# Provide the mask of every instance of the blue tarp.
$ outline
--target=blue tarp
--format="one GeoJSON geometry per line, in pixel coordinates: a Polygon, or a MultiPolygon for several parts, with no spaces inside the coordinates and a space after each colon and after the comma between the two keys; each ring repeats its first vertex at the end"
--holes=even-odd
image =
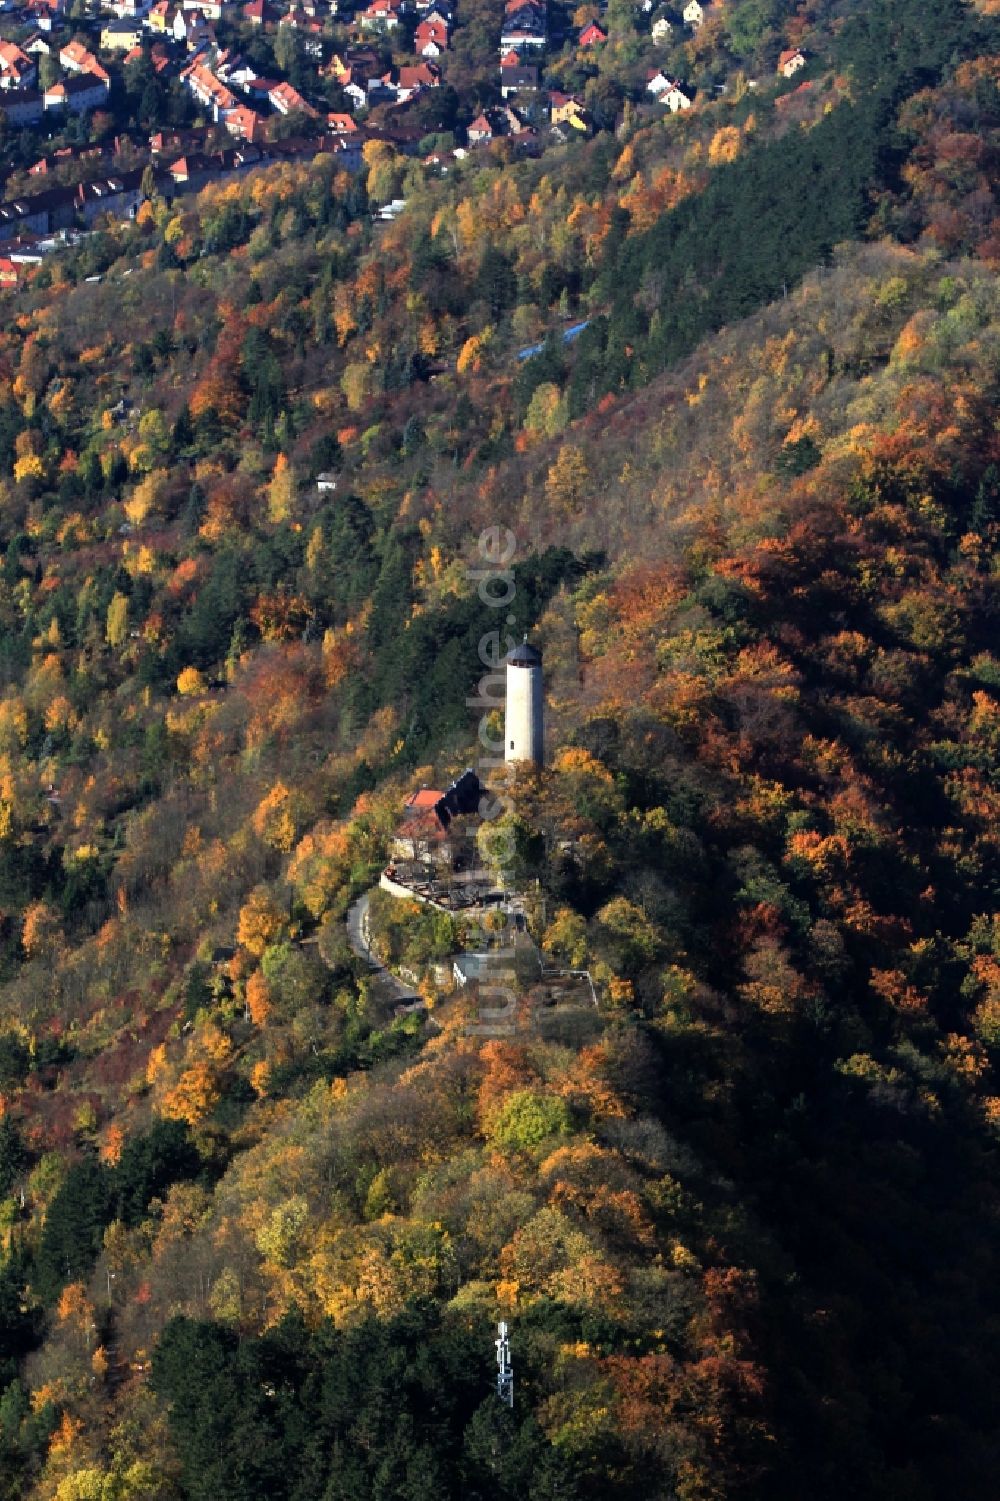
{"type": "MultiPolygon", "coordinates": [[[[589,320],[584,320],[564,330],[561,341],[565,344],[571,344],[588,325],[589,320]]],[[[540,353],[544,347],[544,341],[521,349],[517,353],[518,361],[524,361],[540,353]]]]}

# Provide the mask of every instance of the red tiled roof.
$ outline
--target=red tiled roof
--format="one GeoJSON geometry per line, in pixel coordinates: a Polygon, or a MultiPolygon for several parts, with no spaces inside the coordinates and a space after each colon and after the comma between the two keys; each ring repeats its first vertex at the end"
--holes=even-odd
{"type": "Polygon", "coordinates": [[[425,809],[433,809],[437,802],[444,796],[443,792],[428,788],[422,788],[410,794],[404,804],[404,809],[408,810],[425,809]]]}

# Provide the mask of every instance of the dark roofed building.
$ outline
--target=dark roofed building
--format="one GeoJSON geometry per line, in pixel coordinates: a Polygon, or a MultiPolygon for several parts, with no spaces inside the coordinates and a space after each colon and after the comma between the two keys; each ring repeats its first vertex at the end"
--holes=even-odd
{"type": "Polygon", "coordinates": [[[501,95],[505,99],[510,95],[525,90],[534,90],[538,88],[539,82],[539,69],[535,66],[528,65],[514,66],[508,65],[501,68],[501,95]]]}
{"type": "Polygon", "coordinates": [[[447,830],[454,817],[477,813],[485,790],[474,770],[467,769],[451,785],[435,805],[435,812],[443,827],[447,830]]]}

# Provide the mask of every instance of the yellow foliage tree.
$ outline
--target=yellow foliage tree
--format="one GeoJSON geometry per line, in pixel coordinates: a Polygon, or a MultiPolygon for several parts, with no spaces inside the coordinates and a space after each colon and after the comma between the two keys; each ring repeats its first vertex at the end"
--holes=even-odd
{"type": "Polygon", "coordinates": [[[125,514],[130,524],[136,527],[142,526],[157,507],[165,483],[168,477],[166,469],[152,469],[138,484],[132,494],[124,503],[125,514]]]}
{"type": "Polygon", "coordinates": [[[296,498],[296,482],[294,469],[285,454],[279,453],[275,462],[272,478],[268,486],[268,510],[269,518],[274,524],[279,524],[289,519],[293,512],[296,498]]]}
{"type": "Polygon", "coordinates": [[[216,1072],[207,1062],[199,1061],[182,1073],[175,1086],[164,1094],[161,1104],[161,1111],[166,1118],[182,1120],[193,1126],[206,1117],[218,1102],[220,1091],[216,1072]]]}
{"type": "Polygon", "coordinates": [[[17,483],[29,478],[42,478],[44,474],[44,466],[42,461],[36,454],[28,453],[16,459],[14,466],[14,477],[17,483]]]}
{"type": "Polygon", "coordinates": [[[566,427],[568,420],[568,403],[555,383],[543,382],[533,393],[524,421],[525,428],[551,437],[556,435],[566,427]]]}
{"type": "Polygon", "coordinates": [[[294,845],[297,831],[296,827],[299,800],[282,782],[278,782],[262,800],[255,811],[252,820],[254,830],[265,843],[284,853],[288,853],[294,845]]]}
{"type": "Polygon", "coordinates": [[[146,1068],[146,1083],[153,1086],[169,1066],[165,1044],[160,1044],[151,1051],[146,1068]]]}
{"type": "Polygon", "coordinates": [[[494,332],[492,325],[487,325],[480,333],[472,335],[465,341],[458,357],[456,369],[459,374],[477,373],[482,369],[485,355],[492,341],[494,332]]]}
{"type": "Polygon", "coordinates": [[[28,731],[28,719],[26,707],[19,697],[11,697],[0,702],[0,751],[9,752],[22,748],[26,743],[28,731]]]}
{"type": "Polygon", "coordinates": [[[546,481],[546,497],[556,510],[567,515],[578,513],[582,510],[588,492],[590,477],[588,465],[581,449],[571,444],[564,444],[560,449],[555,462],[548,470],[546,481]]]}
{"type": "Polygon", "coordinates": [[[739,129],[735,126],[730,125],[721,127],[714,135],[709,146],[709,161],[713,166],[731,162],[738,156],[742,137],[739,129]]]}
{"type": "Polygon", "coordinates": [[[128,630],[128,597],[117,591],[112,598],[108,608],[106,627],[106,637],[109,645],[113,648],[120,648],[127,638],[128,630]]]}
{"type": "Polygon", "coordinates": [[[345,828],[324,824],[318,826],[299,843],[289,867],[288,877],[312,915],[319,919],[333,904],[349,877],[351,862],[350,842],[345,828]]]}
{"type": "Polygon", "coordinates": [[[284,929],[286,922],[285,914],[264,886],[258,886],[250,894],[239,915],[237,934],[237,942],[255,957],[260,958],[266,949],[274,942],[284,929]]]}
{"type": "Polygon", "coordinates": [[[125,1142],[125,1134],[121,1126],[116,1123],[111,1123],[105,1132],[99,1150],[99,1154],[102,1161],[111,1166],[116,1165],[120,1159],[125,1142]]]}
{"type": "Polygon", "coordinates": [[[554,919],[545,931],[543,945],[547,952],[561,958],[572,968],[579,968],[584,965],[587,953],[586,926],[584,919],[569,908],[557,909],[554,919]]]}
{"type": "Polygon", "coordinates": [[[36,901],[28,906],[25,912],[22,928],[22,945],[28,958],[52,958],[62,946],[63,939],[62,930],[56,913],[42,901],[36,901]]]}
{"type": "Polygon", "coordinates": [[[202,674],[196,667],[190,666],[181,671],[178,676],[176,685],[178,693],[184,696],[198,696],[205,692],[205,682],[202,674]]]}
{"type": "Polygon", "coordinates": [[[251,1019],[256,1026],[260,1027],[265,1025],[272,1012],[272,1002],[270,990],[266,979],[261,971],[257,970],[248,979],[245,992],[247,1009],[251,1019]]]}

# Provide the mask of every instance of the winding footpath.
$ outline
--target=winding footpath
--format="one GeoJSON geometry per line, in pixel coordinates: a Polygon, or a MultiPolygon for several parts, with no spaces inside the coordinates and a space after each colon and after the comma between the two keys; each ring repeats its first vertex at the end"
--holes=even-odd
{"type": "Polygon", "coordinates": [[[368,914],[370,893],[366,892],[349,907],[346,918],[346,931],[349,945],[353,953],[365,963],[371,973],[373,989],[378,1000],[388,1005],[410,1004],[421,999],[412,985],[408,985],[375,959],[370,948],[368,914]]]}

